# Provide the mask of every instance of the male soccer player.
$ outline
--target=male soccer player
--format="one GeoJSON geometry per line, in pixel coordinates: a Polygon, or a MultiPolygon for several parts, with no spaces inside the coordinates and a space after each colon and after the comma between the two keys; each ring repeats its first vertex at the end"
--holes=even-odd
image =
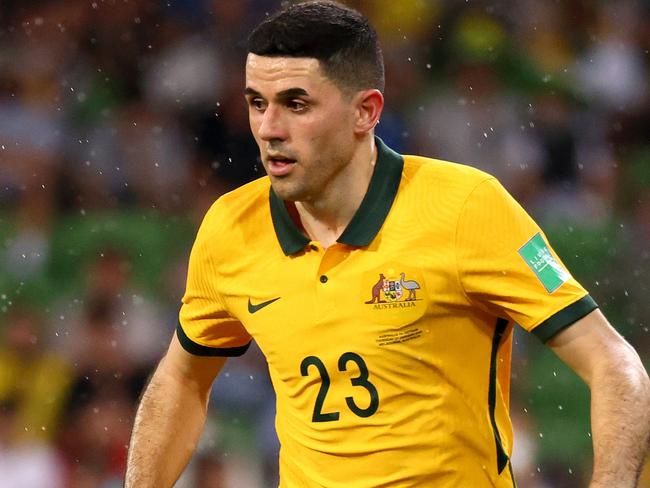
{"type": "Polygon", "coordinates": [[[245,90],[252,132],[268,175],[219,198],[207,214],[193,246],[178,330],[143,396],[135,422],[127,472],[126,487],[171,487],[191,456],[204,423],[211,384],[228,357],[242,354],[255,338],[266,358],[277,397],[277,429],[281,445],[279,486],[289,488],[320,487],[431,487],[442,488],[515,487],[510,466],[512,434],[508,412],[509,370],[512,330],[515,322],[544,341],[591,386],[594,466],[591,488],[634,487],[648,443],[650,416],[650,384],[637,354],[608,323],[591,298],[562,265],[536,224],[491,176],[466,166],[395,153],[373,134],[383,108],[383,61],[375,32],[358,12],[332,2],[320,1],[291,5],[262,22],[250,35],[245,90]]]}

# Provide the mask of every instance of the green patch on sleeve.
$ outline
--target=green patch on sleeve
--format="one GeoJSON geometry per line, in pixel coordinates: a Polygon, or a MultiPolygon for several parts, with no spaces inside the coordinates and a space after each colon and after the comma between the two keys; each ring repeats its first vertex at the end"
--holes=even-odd
{"type": "Polygon", "coordinates": [[[540,233],[538,233],[520,248],[518,252],[528,265],[545,288],[548,293],[552,293],[560,287],[565,282],[570,279],[570,275],[554,257],[545,242],[540,233]]]}

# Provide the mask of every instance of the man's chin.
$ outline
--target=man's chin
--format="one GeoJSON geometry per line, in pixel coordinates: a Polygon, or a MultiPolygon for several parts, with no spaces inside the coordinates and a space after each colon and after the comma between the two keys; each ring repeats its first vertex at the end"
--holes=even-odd
{"type": "Polygon", "coordinates": [[[299,188],[282,178],[277,178],[271,177],[271,185],[275,194],[281,199],[285,201],[290,201],[292,202],[303,201],[307,198],[304,189],[299,188]]]}

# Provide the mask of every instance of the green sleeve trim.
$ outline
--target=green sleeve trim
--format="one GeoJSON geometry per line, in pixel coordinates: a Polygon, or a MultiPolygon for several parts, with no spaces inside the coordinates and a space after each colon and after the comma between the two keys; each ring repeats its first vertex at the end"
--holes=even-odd
{"type": "Polygon", "coordinates": [[[533,329],[532,333],[538,337],[542,342],[546,342],[558,333],[586,315],[598,307],[598,306],[591,296],[587,295],[556,313],[533,329]]]}
{"type": "Polygon", "coordinates": [[[179,341],[185,350],[191,354],[199,356],[226,357],[235,357],[243,355],[250,346],[251,342],[239,347],[223,348],[215,348],[202,345],[195,342],[187,336],[179,323],[176,328],[176,330],[179,341]]]}

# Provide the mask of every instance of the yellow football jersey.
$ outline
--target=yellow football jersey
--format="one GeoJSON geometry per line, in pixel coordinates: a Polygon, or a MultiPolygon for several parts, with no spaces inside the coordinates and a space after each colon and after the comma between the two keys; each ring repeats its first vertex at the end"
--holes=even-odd
{"type": "Polygon", "coordinates": [[[272,192],[268,178],[262,178],[221,197],[206,214],[191,254],[187,286],[177,331],[184,348],[197,355],[242,355],[253,337],[266,357],[277,398],[276,427],[281,444],[280,465],[281,488],[328,487],[404,487],[514,487],[509,461],[513,437],[508,412],[512,325],[516,323],[545,340],[596,308],[595,303],[565,269],[536,224],[492,177],[471,167],[393,152],[377,138],[378,158],[367,194],[338,242],[326,249],[305,236],[289,205],[272,192]]]}

